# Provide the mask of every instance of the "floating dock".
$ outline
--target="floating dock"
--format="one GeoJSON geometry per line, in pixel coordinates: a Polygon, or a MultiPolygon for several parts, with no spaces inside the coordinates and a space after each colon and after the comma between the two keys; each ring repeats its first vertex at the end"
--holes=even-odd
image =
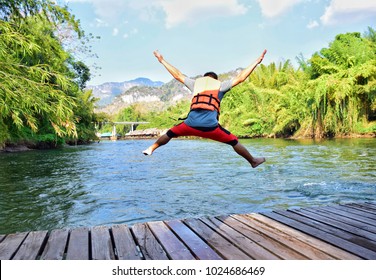
{"type": "Polygon", "coordinates": [[[233,215],[141,223],[129,227],[124,224],[86,228],[60,229],[49,231],[37,231],[0,235],[0,260],[146,260],[270,260],[286,259],[291,260],[309,259],[320,260],[341,259],[354,260],[361,259],[376,260],[376,202],[371,202],[283,210],[264,213],[238,214],[233,215]]]}

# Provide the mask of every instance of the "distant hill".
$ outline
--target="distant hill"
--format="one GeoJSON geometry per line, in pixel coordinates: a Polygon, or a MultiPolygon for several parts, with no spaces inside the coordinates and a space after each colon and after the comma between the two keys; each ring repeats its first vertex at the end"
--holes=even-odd
{"type": "Polygon", "coordinates": [[[138,78],[133,80],[121,82],[107,82],[100,85],[90,85],[85,89],[93,90],[93,96],[100,99],[97,103],[97,107],[103,107],[108,105],[112,103],[115,98],[119,95],[125,92],[131,88],[136,86],[159,87],[165,83],[158,81],[153,81],[147,78],[138,78]]]}
{"type": "MultiPolygon", "coordinates": [[[[88,89],[93,89],[93,93],[94,97],[100,98],[96,112],[104,112],[110,114],[110,115],[118,113],[121,109],[131,106],[133,104],[141,104],[144,109],[148,111],[159,111],[164,110],[182,100],[191,99],[193,94],[181,83],[173,79],[169,83],[154,82],[146,78],[139,78],[134,80],[121,83],[105,83],[101,85],[88,87],[88,89]]],[[[230,79],[236,75],[240,69],[219,75],[219,80],[224,81],[222,80],[230,79]]]]}
{"type": "Polygon", "coordinates": [[[113,98],[113,101],[109,104],[96,109],[97,112],[104,112],[110,114],[110,115],[118,113],[122,109],[130,106],[133,104],[142,104],[143,108],[147,111],[160,111],[165,109],[179,101],[185,99],[191,99],[191,93],[184,85],[179,82],[175,80],[171,80],[171,81],[167,83],[157,87],[149,86],[134,86],[122,93],[113,98]]]}

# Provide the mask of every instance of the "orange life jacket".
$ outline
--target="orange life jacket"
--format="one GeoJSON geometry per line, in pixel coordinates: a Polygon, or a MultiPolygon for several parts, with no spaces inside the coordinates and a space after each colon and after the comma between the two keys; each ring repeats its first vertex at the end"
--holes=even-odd
{"type": "Polygon", "coordinates": [[[219,93],[221,82],[211,77],[206,76],[196,79],[194,86],[194,96],[191,103],[191,110],[203,109],[212,111],[216,110],[219,115],[220,111],[220,106],[219,93]]]}

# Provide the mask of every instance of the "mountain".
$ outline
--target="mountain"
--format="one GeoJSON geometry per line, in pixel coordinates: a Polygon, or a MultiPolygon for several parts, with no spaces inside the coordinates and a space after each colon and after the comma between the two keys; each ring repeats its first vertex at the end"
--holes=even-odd
{"type": "MultiPolygon", "coordinates": [[[[121,110],[134,104],[141,104],[144,109],[148,111],[162,111],[182,100],[190,100],[192,97],[192,93],[181,83],[174,79],[169,82],[164,84],[161,82],[154,82],[146,78],[139,78],[131,81],[120,83],[106,83],[95,87],[91,87],[94,96],[100,98],[96,112],[104,112],[111,115],[118,113],[121,110]]],[[[238,74],[241,68],[225,73],[219,75],[219,80],[223,81],[232,78],[238,74]]]]}
{"type": "Polygon", "coordinates": [[[129,89],[113,98],[113,101],[109,104],[100,108],[96,109],[96,112],[104,112],[110,114],[110,115],[115,114],[122,109],[130,106],[133,104],[142,104],[145,110],[152,111],[160,111],[166,109],[170,106],[181,100],[186,99],[190,99],[192,96],[191,92],[182,84],[176,80],[172,80],[167,83],[157,87],[149,86],[135,86],[129,89]]]}
{"type": "Polygon", "coordinates": [[[108,105],[112,103],[115,97],[125,92],[133,87],[137,86],[156,87],[160,87],[165,83],[158,81],[153,81],[147,78],[141,78],[143,77],[132,80],[121,82],[110,82],[104,83],[100,85],[90,85],[85,89],[93,90],[93,96],[100,99],[97,103],[97,107],[103,107],[108,105]]]}

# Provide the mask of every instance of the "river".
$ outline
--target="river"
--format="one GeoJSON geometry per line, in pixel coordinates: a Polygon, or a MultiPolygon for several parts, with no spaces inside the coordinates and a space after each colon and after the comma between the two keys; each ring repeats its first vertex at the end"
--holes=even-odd
{"type": "Polygon", "coordinates": [[[193,140],[175,139],[159,149],[151,156],[144,156],[141,152],[155,140],[105,141],[85,146],[67,147],[55,150],[33,151],[14,153],[0,153],[0,209],[1,213],[0,234],[33,230],[45,230],[125,223],[129,225],[141,222],[221,215],[236,213],[264,212],[279,209],[376,200],[376,139],[341,139],[321,141],[307,140],[258,139],[240,140],[254,156],[265,156],[268,161],[254,170],[227,145],[208,140],[193,140]]]}

